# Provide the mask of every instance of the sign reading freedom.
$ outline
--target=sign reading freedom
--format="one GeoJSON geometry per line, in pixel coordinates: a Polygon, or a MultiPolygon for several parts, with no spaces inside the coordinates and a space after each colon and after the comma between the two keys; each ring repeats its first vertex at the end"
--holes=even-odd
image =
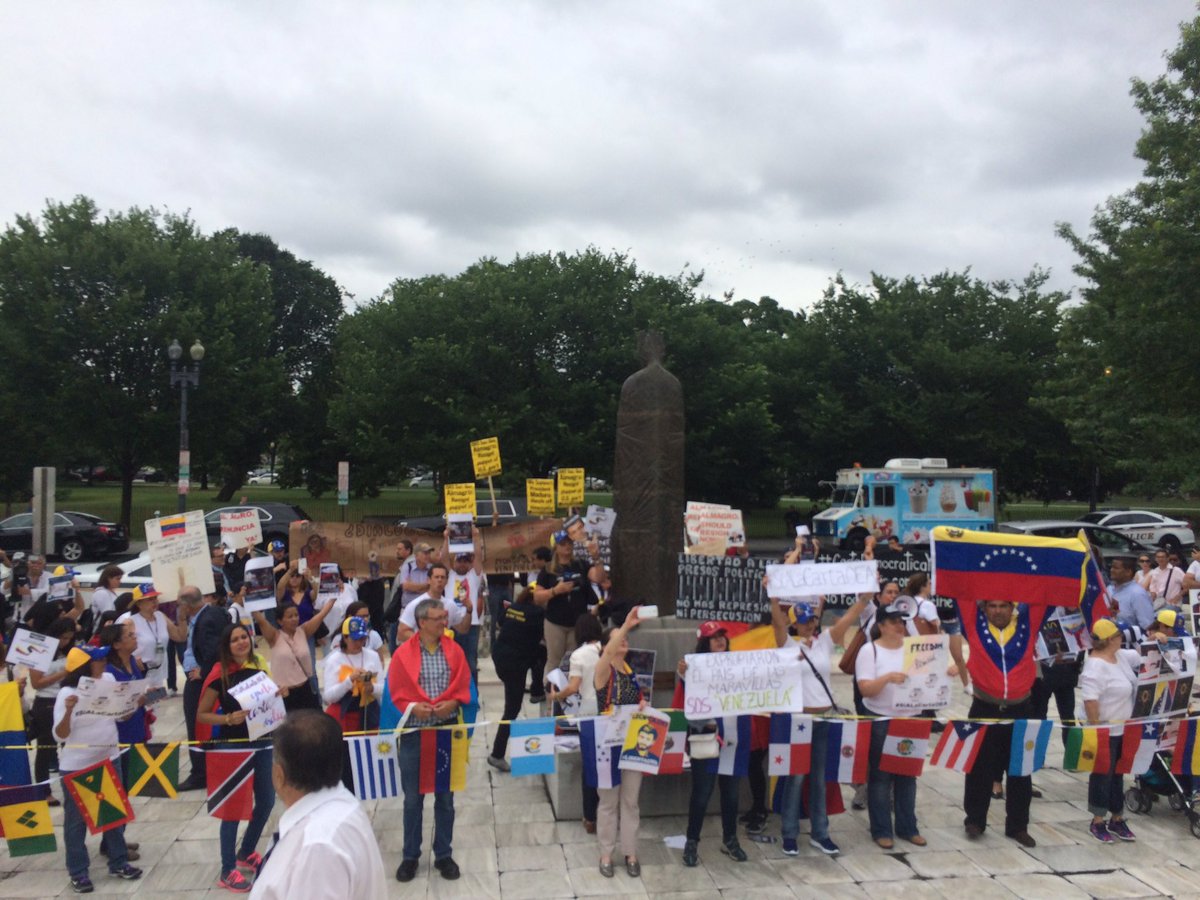
{"type": "Polygon", "coordinates": [[[678,570],[676,616],[683,619],[749,622],[765,621],[769,614],[769,599],[761,584],[769,562],[764,559],[700,555],[680,553],[677,560],[678,570]]]}
{"type": "Polygon", "coordinates": [[[876,563],[872,560],[856,562],[767,565],[768,596],[780,598],[814,597],[827,594],[862,593],[875,593],[879,590],[876,578],[876,563]]]}
{"type": "Polygon", "coordinates": [[[806,666],[792,647],[772,650],[736,651],[686,655],[685,701],[684,708],[687,719],[701,719],[735,715],[769,713],[799,713],[803,707],[803,682],[806,666]]]}

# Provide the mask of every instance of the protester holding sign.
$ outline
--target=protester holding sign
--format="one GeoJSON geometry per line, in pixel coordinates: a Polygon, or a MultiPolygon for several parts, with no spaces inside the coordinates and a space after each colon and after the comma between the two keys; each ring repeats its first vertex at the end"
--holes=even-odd
{"type": "MultiPolygon", "coordinates": [[[[917,846],[925,846],[927,841],[919,834],[916,817],[916,777],[882,771],[880,763],[889,723],[882,719],[872,723],[867,791],[868,808],[872,838],[883,850],[893,849],[895,835],[917,846]],[[892,811],[894,806],[894,829],[892,811]]],[[[881,636],[860,651],[856,660],[856,679],[866,707],[875,716],[887,717],[912,715],[896,706],[897,688],[908,679],[904,672],[904,641],[906,634],[906,609],[892,604],[879,610],[876,617],[881,636]]]]}
{"type": "MultiPolygon", "coordinates": [[[[41,670],[29,669],[29,683],[35,692],[30,715],[30,725],[37,747],[34,763],[34,780],[38,783],[48,781],[51,769],[59,769],[57,746],[53,736],[54,710],[55,702],[67,675],[66,657],[74,642],[76,631],[76,622],[66,618],[53,622],[46,635],[57,643],[53,660],[41,670]]],[[[57,805],[57,801],[52,799],[52,805],[57,805]]]]}
{"type": "MultiPolygon", "coordinates": [[[[146,676],[155,686],[165,683],[167,657],[170,641],[187,642],[187,627],[171,621],[158,608],[160,594],[149,581],[135,587],[133,594],[133,608],[127,615],[134,628],[136,643],[136,655],[146,670],[146,676]]],[[[123,617],[117,621],[127,620],[123,617]]]]}
{"type": "MultiPolygon", "coordinates": [[[[137,641],[133,623],[129,620],[104,626],[98,636],[100,645],[109,647],[106,671],[117,683],[140,681],[139,690],[143,690],[149,686],[146,681],[147,669],[136,657],[137,641]]],[[[138,708],[129,716],[117,720],[118,737],[121,743],[127,745],[146,742],[150,735],[144,694],[139,700],[138,708]]],[[[123,767],[122,776],[128,775],[123,767]]]]}
{"type": "Polygon", "coordinates": [[[285,601],[277,607],[275,618],[279,628],[272,626],[262,612],[254,612],[254,621],[271,649],[271,669],[275,682],[288,689],[283,701],[288,711],[305,708],[319,709],[320,705],[310,683],[315,673],[311,658],[309,641],[333,608],[336,599],[330,598],[321,610],[301,625],[299,609],[293,602],[285,601]]]}
{"type": "MultiPolygon", "coordinates": [[[[299,625],[303,626],[316,615],[312,585],[309,580],[298,568],[300,562],[292,560],[284,577],[276,584],[276,598],[279,603],[289,602],[297,608],[299,625]]],[[[314,630],[305,632],[309,649],[310,665],[306,671],[314,672],[309,682],[314,696],[318,693],[318,684],[316,674],[316,644],[330,632],[323,621],[314,630]]],[[[337,597],[332,598],[336,602],[337,597]]]]}
{"type": "Polygon", "coordinates": [[[597,562],[573,556],[573,541],[564,529],[554,534],[554,556],[550,563],[538,574],[533,600],[546,610],[544,632],[547,651],[546,674],[560,665],[565,654],[575,648],[573,630],[579,617],[587,612],[591,594],[588,584],[588,571],[597,562]]]}

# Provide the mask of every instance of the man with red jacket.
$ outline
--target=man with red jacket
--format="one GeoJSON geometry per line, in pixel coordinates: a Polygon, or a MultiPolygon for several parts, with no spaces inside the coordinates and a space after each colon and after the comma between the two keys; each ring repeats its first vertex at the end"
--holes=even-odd
{"type": "MultiPolygon", "coordinates": [[[[457,720],[459,707],[470,700],[470,675],[465,654],[453,638],[445,635],[449,614],[440,600],[427,599],[418,603],[414,611],[418,629],[392,656],[387,681],[395,707],[409,715],[400,739],[399,760],[404,798],[403,828],[404,834],[403,859],[396,873],[397,881],[410,882],[417,873],[421,851],[424,796],[419,792],[421,736],[417,729],[453,723],[457,720]]],[[[454,819],[453,792],[434,793],[434,830],[433,837],[434,867],[448,880],[458,879],[460,871],[451,854],[454,819]]]]}

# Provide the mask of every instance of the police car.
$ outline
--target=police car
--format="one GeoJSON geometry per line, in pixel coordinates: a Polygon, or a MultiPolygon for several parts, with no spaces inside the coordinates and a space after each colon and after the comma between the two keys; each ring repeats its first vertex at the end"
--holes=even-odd
{"type": "Polygon", "coordinates": [[[1079,521],[1104,526],[1120,532],[1142,543],[1174,550],[1191,547],[1196,539],[1189,522],[1142,510],[1098,510],[1080,517],[1079,521]]]}

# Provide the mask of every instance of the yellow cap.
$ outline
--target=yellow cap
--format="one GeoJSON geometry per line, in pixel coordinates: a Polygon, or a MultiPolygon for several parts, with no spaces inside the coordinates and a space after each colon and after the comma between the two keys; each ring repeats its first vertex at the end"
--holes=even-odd
{"type": "Polygon", "coordinates": [[[1155,620],[1160,624],[1172,629],[1176,627],[1178,616],[1176,611],[1167,609],[1159,610],[1155,620]]]}
{"type": "Polygon", "coordinates": [[[1100,619],[1093,625],[1092,634],[1097,640],[1106,640],[1119,633],[1119,628],[1111,619],[1100,619]]]}

